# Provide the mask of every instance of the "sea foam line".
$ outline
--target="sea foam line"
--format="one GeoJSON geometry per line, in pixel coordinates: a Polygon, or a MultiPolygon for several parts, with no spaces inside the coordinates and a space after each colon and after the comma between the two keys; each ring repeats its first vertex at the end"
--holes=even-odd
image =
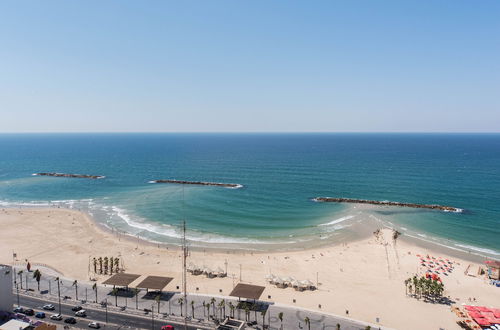
{"type": "Polygon", "coordinates": [[[354,218],[354,215],[348,215],[335,220],[331,221],[327,223],[320,224],[317,226],[327,226],[336,224],[350,219],[354,218]]]}

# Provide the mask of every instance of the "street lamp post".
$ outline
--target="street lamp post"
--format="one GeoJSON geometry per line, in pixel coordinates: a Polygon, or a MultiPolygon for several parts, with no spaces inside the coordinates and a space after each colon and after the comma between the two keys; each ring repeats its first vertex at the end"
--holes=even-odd
{"type": "Polygon", "coordinates": [[[108,314],[107,301],[107,297],[105,300],[105,315],[106,325],[108,322],[108,314]]]}
{"type": "Polygon", "coordinates": [[[61,314],[61,305],[60,290],[60,281],[58,276],[56,279],[57,280],[58,292],[58,300],[59,310],[59,314],[61,314]]]}
{"type": "Polygon", "coordinates": [[[152,330],[154,330],[154,304],[153,304],[151,309],[152,323],[152,330]]]}
{"type": "Polygon", "coordinates": [[[16,288],[17,294],[17,301],[18,307],[20,307],[20,303],[19,292],[19,287],[17,281],[15,281],[16,288]]]}

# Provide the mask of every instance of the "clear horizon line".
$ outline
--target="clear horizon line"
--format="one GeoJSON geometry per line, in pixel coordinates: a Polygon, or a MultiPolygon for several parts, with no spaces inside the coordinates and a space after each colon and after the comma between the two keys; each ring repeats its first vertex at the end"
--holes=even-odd
{"type": "Polygon", "coordinates": [[[20,131],[14,132],[0,132],[0,134],[500,134],[500,131],[20,131]]]}

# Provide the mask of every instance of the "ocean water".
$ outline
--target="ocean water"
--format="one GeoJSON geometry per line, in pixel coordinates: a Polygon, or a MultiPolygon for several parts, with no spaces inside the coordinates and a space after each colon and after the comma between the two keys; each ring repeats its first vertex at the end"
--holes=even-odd
{"type": "Polygon", "coordinates": [[[76,208],[88,212],[100,223],[136,236],[156,241],[175,244],[179,242],[181,220],[187,220],[189,242],[194,246],[213,246],[219,244],[238,244],[256,247],[275,244],[292,247],[296,244],[328,238],[332,239],[361,214],[351,205],[312,202],[313,197],[326,196],[448,205],[464,209],[463,213],[457,213],[389,207],[374,208],[362,214],[393,223],[411,235],[487,255],[500,257],[500,134],[0,134],[0,206],[59,206],[76,208]],[[243,184],[239,190],[220,187],[148,183],[157,179],[193,180],[243,184]],[[99,180],[31,176],[37,172],[54,172],[102,175],[107,177],[99,180]]]}

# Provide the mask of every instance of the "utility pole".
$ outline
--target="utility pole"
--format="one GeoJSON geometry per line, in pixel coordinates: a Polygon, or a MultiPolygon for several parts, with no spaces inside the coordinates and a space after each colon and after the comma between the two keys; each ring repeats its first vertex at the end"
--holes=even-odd
{"type": "Polygon", "coordinates": [[[184,188],[184,184],[183,187],[182,192],[183,198],[182,202],[183,218],[183,224],[182,228],[183,232],[182,240],[183,254],[183,277],[182,275],[183,280],[184,302],[184,307],[185,311],[184,315],[184,329],[187,330],[187,308],[188,304],[187,297],[187,267],[186,263],[187,259],[187,253],[186,230],[186,226],[185,207],[184,188]]]}
{"type": "Polygon", "coordinates": [[[59,314],[61,314],[61,305],[60,290],[60,281],[58,276],[56,279],[57,280],[58,292],[58,300],[59,310],[59,314]]]}
{"type": "Polygon", "coordinates": [[[154,330],[154,304],[153,304],[151,309],[152,323],[152,330],[154,330]]]}
{"type": "Polygon", "coordinates": [[[186,222],[187,221],[183,220],[183,282],[184,300],[185,304],[184,305],[185,312],[184,323],[184,329],[187,330],[187,307],[188,303],[187,298],[187,272],[186,267],[187,254],[186,233],[186,222]]]}
{"type": "Polygon", "coordinates": [[[19,291],[19,286],[16,280],[15,282],[17,294],[17,304],[19,308],[20,306],[19,291]]]}

